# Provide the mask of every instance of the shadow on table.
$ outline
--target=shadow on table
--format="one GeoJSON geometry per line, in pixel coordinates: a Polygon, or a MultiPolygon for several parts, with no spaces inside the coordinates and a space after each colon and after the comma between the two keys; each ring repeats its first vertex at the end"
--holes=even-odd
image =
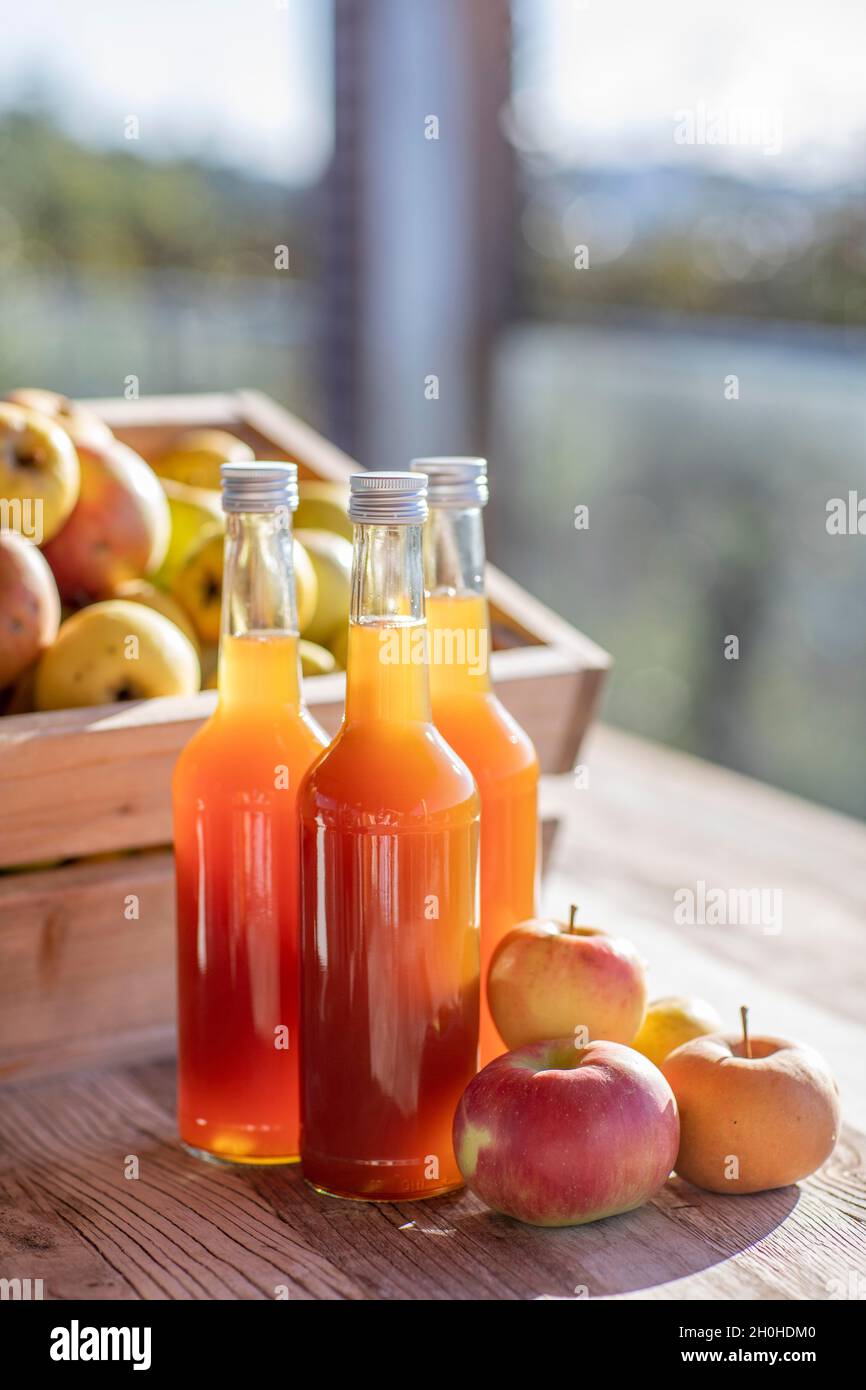
{"type": "Polygon", "coordinates": [[[534,1228],[486,1210],[464,1215],[455,1220],[456,1229],[476,1247],[483,1247],[489,1270],[500,1267],[509,1286],[526,1285],[522,1297],[565,1299],[592,1298],[646,1291],[706,1271],[759,1244],[788,1218],[800,1199],[800,1188],[791,1186],[759,1194],[728,1196],[708,1193],[674,1177],[653,1202],[633,1212],[582,1226],[554,1229],[534,1228]]]}

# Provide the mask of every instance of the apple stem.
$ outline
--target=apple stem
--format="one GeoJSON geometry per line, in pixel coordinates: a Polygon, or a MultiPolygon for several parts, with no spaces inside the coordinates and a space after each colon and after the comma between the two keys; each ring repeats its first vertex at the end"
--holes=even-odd
{"type": "Polygon", "coordinates": [[[571,904],[570,908],[568,928],[571,933],[574,929],[576,924],[576,919],[579,908],[577,904],[571,904]]]}
{"type": "Polygon", "coordinates": [[[745,1058],[752,1059],[751,1043],[748,1030],[748,1006],[741,1006],[740,1011],[742,1026],[744,1050],[745,1058]]]}

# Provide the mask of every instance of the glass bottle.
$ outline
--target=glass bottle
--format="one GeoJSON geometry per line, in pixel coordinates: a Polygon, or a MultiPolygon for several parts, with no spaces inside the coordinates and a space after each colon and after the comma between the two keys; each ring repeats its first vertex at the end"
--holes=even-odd
{"type": "Polygon", "coordinates": [[[486,1003],[486,974],[497,943],[518,923],[536,915],[538,879],[538,761],[531,741],[496,696],[490,680],[490,628],[485,586],[485,550],[482,510],[488,500],[487,465],[484,459],[443,457],[413,460],[412,469],[427,477],[429,514],[424,540],[426,607],[430,640],[430,677],[433,717],[437,728],[471,770],[481,796],[480,908],[481,962],[480,1062],[482,1066],[506,1050],[486,1003]]]}
{"type": "Polygon", "coordinates": [[[302,778],[327,741],[301,698],[291,516],[298,500],[296,467],[288,463],[223,464],[222,499],[227,518],[216,711],[182,751],[175,769],[173,789],[177,905],[179,1126],[182,1143],[203,1156],[247,1163],[296,1161],[299,1154],[299,885],[297,793],[302,778]]]}
{"type": "Polygon", "coordinates": [[[368,473],[351,477],[350,515],[355,525],[345,716],[337,738],[309,774],[301,795],[303,908],[302,941],[302,1159],[304,1175],[316,1189],[333,1195],[374,1200],[421,1198],[448,1192],[462,1183],[452,1148],[451,1129],[457,1101],[477,1067],[479,964],[477,919],[478,797],[472,777],[432,724],[428,681],[421,539],[427,481],[418,475],[368,473]]]}

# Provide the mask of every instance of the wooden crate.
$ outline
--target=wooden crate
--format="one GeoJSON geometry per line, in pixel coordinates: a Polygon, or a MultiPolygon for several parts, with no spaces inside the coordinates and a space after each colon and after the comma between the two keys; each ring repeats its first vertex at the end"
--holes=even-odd
{"type": "MultiPolygon", "coordinates": [[[[174,1007],[174,919],[170,781],[177,753],[215,706],[214,691],[187,697],[0,718],[0,868],[19,870],[0,875],[0,1079],[62,1070],[85,1061],[156,1056],[171,1045],[174,1007]],[[98,855],[87,863],[57,864],[57,860],[98,855]]],[[[534,739],[544,772],[568,771],[595,710],[610,660],[605,652],[491,566],[487,581],[495,636],[491,670],[501,699],[534,739]]],[[[258,392],[91,402],[121,438],[147,458],[155,456],[178,431],[191,426],[223,427],[252,444],[259,458],[294,460],[301,476],[343,481],[358,465],[322,437],[258,392]]],[[[319,722],[334,733],[343,710],[343,674],[306,679],[305,695],[319,722]]]]}

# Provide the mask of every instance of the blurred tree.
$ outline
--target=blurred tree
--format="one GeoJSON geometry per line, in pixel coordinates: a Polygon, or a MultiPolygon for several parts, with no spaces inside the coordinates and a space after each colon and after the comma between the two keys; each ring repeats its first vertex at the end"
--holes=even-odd
{"type": "Polygon", "coordinates": [[[94,272],[163,267],[225,273],[241,256],[243,274],[274,272],[274,247],[285,243],[293,249],[292,270],[303,278],[311,274],[314,237],[301,226],[309,199],[270,182],[190,161],[156,162],[133,153],[98,151],[85,147],[60,131],[48,113],[13,110],[0,119],[0,266],[10,271],[17,263],[33,269],[63,265],[94,272]]]}

